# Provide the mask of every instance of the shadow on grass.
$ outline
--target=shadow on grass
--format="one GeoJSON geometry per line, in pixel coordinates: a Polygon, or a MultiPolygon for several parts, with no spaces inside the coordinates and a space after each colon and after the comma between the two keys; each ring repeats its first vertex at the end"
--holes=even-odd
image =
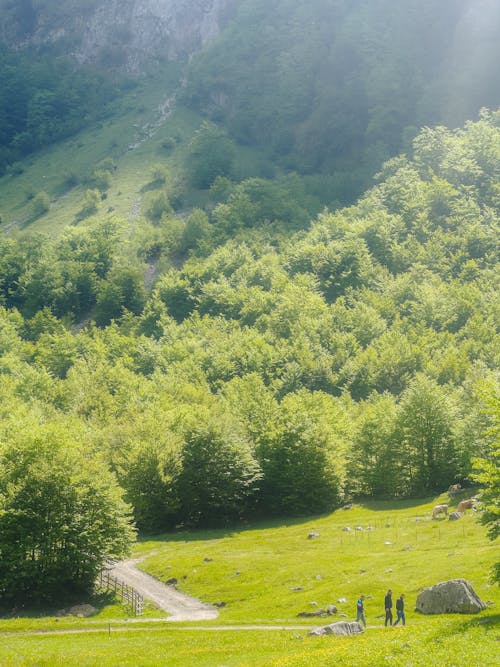
{"type": "Polygon", "coordinates": [[[355,503],[361,507],[373,511],[378,511],[383,512],[393,510],[403,510],[418,507],[428,504],[437,503],[441,495],[437,494],[436,495],[418,498],[392,499],[383,500],[360,499],[355,503]]]}
{"type": "Polygon", "coordinates": [[[140,192],[143,194],[150,191],[153,191],[165,186],[165,179],[156,179],[149,182],[143,186],[141,187],[140,192]]]}
{"type": "MultiPolygon", "coordinates": [[[[341,507],[337,508],[331,512],[321,514],[295,517],[283,517],[257,518],[253,521],[246,521],[219,528],[184,528],[180,527],[176,531],[160,533],[141,533],[138,538],[139,543],[152,541],[163,542],[189,542],[218,540],[234,536],[244,532],[260,531],[270,529],[278,529],[309,524],[315,521],[321,521],[333,516],[337,520],[347,520],[351,513],[357,508],[382,513],[397,510],[402,511],[415,508],[419,508],[419,515],[426,514],[430,517],[430,512],[421,509],[425,505],[433,505],[443,502],[442,494],[418,498],[375,500],[367,498],[359,498],[354,501],[353,510],[345,510],[341,507]]],[[[451,508],[459,502],[454,499],[448,503],[451,508]]]]}
{"type": "Polygon", "coordinates": [[[482,628],[485,632],[494,631],[498,632],[500,625],[500,613],[490,613],[486,610],[479,614],[472,617],[461,618],[460,615],[454,615],[455,617],[451,619],[452,614],[447,617],[454,621],[453,626],[446,628],[441,627],[434,638],[434,641],[451,638],[455,636],[476,628],[482,628]]]}
{"type": "Polygon", "coordinates": [[[0,620],[25,619],[40,619],[58,617],[84,617],[77,609],[85,605],[89,605],[96,610],[84,616],[87,617],[95,616],[107,607],[116,604],[116,600],[112,592],[98,592],[87,597],[83,595],[78,598],[63,600],[56,606],[16,607],[10,609],[4,608],[0,608],[0,620]]]}
{"type": "Polygon", "coordinates": [[[282,517],[257,520],[250,522],[242,522],[233,525],[220,528],[204,528],[178,529],[176,532],[154,533],[147,534],[143,533],[138,536],[138,543],[153,541],[162,542],[189,542],[218,540],[235,536],[243,532],[261,531],[261,530],[285,528],[292,526],[296,526],[327,518],[331,514],[323,514],[296,518],[282,517]]]}

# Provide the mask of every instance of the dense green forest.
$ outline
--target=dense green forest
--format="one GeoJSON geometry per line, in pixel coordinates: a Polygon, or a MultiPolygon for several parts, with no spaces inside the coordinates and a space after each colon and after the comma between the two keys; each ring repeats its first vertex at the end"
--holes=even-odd
{"type": "Polygon", "coordinates": [[[468,0],[406,0],[400,3],[391,0],[296,0],[242,0],[234,11],[235,19],[214,44],[190,63],[186,98],[188,103],[227,125],[232,137],[240,143],[258,144],[270,152],[276,165],[310,175],[320,173],[324,177],[313,182],[325,201],[351,202],[366,186],[383,161],[409,147],[420,126],[440,123],[454,127],[475,116],[481,106],[496,108],[500,103],[499,77],[495,53],[500,27],[500,13],[482,6],[475,12],[468,0]]]}
{"type": "Polygon", "coordinates": [[[0,175],[4,173],[6,167],[16,160],[36,150],[74,134],[83,127],[104,115],[106,105],[117,95],[118,87],[110,77],[92,68],[79,68],[67,61],[48,56],[41,57],[9,50],[0,46],[0,175]]]}
{"type": "Polygon", "coordinates": [[[224,199],[183,219],[165,211],[158,223],[145,222],[127,242],[116,242],[124,232],[119,220],[99,219],[83,228],[69,228],[58,241],[41,237],[2,238],[2,441],[8,453],[13,435],[20,444],[60,428],[91,458],[98,457],[116,474],[140,528],[159,530],[181,524],[216,525],[254,514],[299,514],[328,511],[354,495],[396,496],[419,495],[470,478],[472,456],[486,452],[488,419],[482,411],[484,396],[497,387],[499,307],[498,296],[498,174],[500,162],[500,114],[484,112],[480,122],[469,122],[464,130],[426,129],[415,138],[412,158],[397,157],[385,165],[376,185],[353,206],[334,212],[325,211],[291,235],[282,230],[297,211],[284,186],[254,178],[236,185],[219,177],[212,197],[224,199]],[[143,260],[184,257],[180,267],[164,271],[149,294],[145,289],[143,260]],[[154,229],[154,249],[146,228],[154,229]]]}

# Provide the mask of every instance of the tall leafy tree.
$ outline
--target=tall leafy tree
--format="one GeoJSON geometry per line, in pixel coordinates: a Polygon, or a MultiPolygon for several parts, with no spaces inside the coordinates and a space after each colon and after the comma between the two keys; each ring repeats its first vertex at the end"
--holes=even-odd
{"type": "MultiPolygon", "coordinates": [[[[480,494],[481,504],[481,511],[480,518],[481,522],[488,527],[488,536],[492,541],[497,539],[500,535],[500,396],[491,396],[490,409],[495,421],[494,432],[496,437],[494,442],[489,448],[484,457],[475,459],[474,464],[475,473],[473,478],[483,487],[480,494]]],[[[496,582],[500,584],[500,561],[494,566],[493,575],[496,582]]]]}
{"type": "Polygon", "coordinates": [[[253,455],[250,445],[238,431],[230,428],[228,424],[212,418],[202,418],[196,426],[188,428],[181,456],[182,468],[179,478],[178,487],[183,516],[189,523],[208,526],[219,525],[238,520],[247,514],[253,503],[261,475],[258,463],[253,455]]]}
{"type": "Polygon", "coordinates": [[[134,535],[128,507],[122,500],[122,493],[115,479],[99,461],[87,459],[70,441],[62,427],[41,427],[37,425],[34,432],[24,432],[17,441],[0,445],[0,600],[9,603],[52,603],[90,591],[98,573],[108,559],[119,558],[126,555],[134,535]]]}
{"type": "Polygon", "coordinates": [[[407,494],[417,494],[429,491],[441,491],[453,481],[457,473],[458,467],[456,445],[453,434],[453,429],[456,412],[447,390],[423,375],[417,375],[402,396],[399,415],[396,422],[397,436],[401,443],[402,471],[402,482],[407,494]]]}

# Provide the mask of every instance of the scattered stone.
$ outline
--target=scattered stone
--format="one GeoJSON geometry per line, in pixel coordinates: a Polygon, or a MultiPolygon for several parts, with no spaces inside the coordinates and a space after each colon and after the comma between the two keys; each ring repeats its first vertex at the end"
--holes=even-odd
{"type": "Polygon", "coordinates": [[[352,528],[348,526],[346,526],[342,528],[342,531],[347,532],[352,531],[352,528]]]}
{"type": "Polygon", "coordinates": [[[371,531],[375,529],[374,527],[370,525],[371,526],[368,526],[364,529],[367,531],[371,531]]]}
{"type": "Polygon", "coordinates": [[[312,531],[308,534],[308,539],[314,539],[320,537],[320,534],[318,532],[312,531]]]}
{"type": "Polygon", "coordinates": [[[297,592],[305,590],[303,588],[298,586],[299,587],[294,587],[291,589],[293,592],[297,592]]]}
{"type": "Polygon", "coordinates": [[[326,610],[328,615],[333,615],[338,613],[338,610],[336,606],[331,604],[327,606],[327,610],[326,610]]]}
{"type": "Polygon", "coordinates": [[[386,570],[385,573],[391,573],[393,572],[392,568],[390,568],[386,570]]]}
{"type": "Polygon", "coordinates": [[[386,541],[385,540],[384,545],[392,545],[392,542],[388,541],[386,541]]]}
{"type": "Polygon", "coordinates": [[[361,574],[366,573],[366,570],[364,569],[360,569],[359,572],[361,574]]]}
{"type": "Polygon", "coordinates": [[[357,531],[362,531],[364,530],[362,526],[358,526],[354,529],[357,531]]]}
{"type": "Polygon", "coordinates": [[[208,563],[213,562],[213,559],[208,557],[205,557],[203,560],[203,562],[208,563]]]}
{"type": "Polygon", "coordinates": [[[442,582],[421,591],[418,596],[416,604],[416,611],[425,614],[464,613],[465,614],[476,613],[487,608],[474,591],[470,583],[464,579],[456,579],[445,582],[442,582]]]}
{"type": "Polygon", "coordinates": [[[317,580],[322,580],[323,578],[321,574],[317,574],[315,578],[317,580]]]}
{"type": "Polygon", "coordinates": [[[87,603],[83,603],[72,606],[68,609],[63,609],[57,612],[56,611],[56,616],[64,617],[65,616],[73,616],[82,618],[86,618],[92,616],[97,613],[97,609],[91,605],[87,603]]]}
{"type": "Polygon", "coordinates": [[[309,604],[312,606],[316,606],[319,604],[315,601],[311,601],[309,604]]]}
{"type": "Polygon", "coordinates": [[[347,601],[347,599],[345,598],[340,598],[336,601],[339,603],[346,603],[347,601]]]}
{"type": "Polygon", "coordinates": [[[227,606],[227,603],[223,601],[215,603],[214,602],[213,606],[219,608],[223,608],[227,606]]]}
{"type": "Polygon", "coordinates": [[[410,551],[414,548],[410,545],[408,545],[403,548],[404,551],[410,551]]]}
{"type": "Polygon", "coordinates": [[[299,617],[305,618],[320,617],[325,617],[328,615],[326,610],[322,609],[317,609],[319,610],[313,611],[301,612],[296,615],[299,617]]]}
{"type": "Polygon", "coordinates": [[[349,503],[345,505],[341,508],[344,510],[348,510],[352,509],[352,503],[349,503]]]}
{"type": "Polygon", "coordinates": [[[450,522],[451,521],[454,521],[459,520],[462,516],[462,514],[461,513],[457,511],[454,511],[450,513],[448,518],[450,522]]]}
{"type": "Polygon", "coordinates": [[[347,614],[343,613],[342,614],[341,612],[340,617],[345,618],[347,618],[347,614]]]}
{"type": "Polygon", "coordinates": [[[166,581],[166,584],[171,586],[175,586],[178,584],[178,580],[175,578],[171,578],[166,581]]]}
{"type": "Polygon", "coordinates": [[[340,622],[333,623],[323,627],[316,628],[309,633],[309,636],[319,636],[332,635],[345,636],[359,634],[363,633],[363,629],[358,622],[354,622],[338,621],[340,622]]]}

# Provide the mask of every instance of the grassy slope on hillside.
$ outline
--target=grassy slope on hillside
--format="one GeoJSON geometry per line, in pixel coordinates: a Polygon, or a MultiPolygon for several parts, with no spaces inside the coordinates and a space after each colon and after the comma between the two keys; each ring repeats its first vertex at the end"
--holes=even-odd
{"type": "Polygon", "coordinates": [[[156,132],[152,140],[147,140],[147,151],[143,147],[146,139],[142,129],[158,120],[160,104],[175,92],[177,85],[176,72],[166,72],[162,78],[142,81],[116,105],[115,114],[98,124],[90,127],[69,140],[61,142],[17,164],[15,169],[0,180],[0,195],[2,218],[5,225],[55,235],[72,222],[82,205],[85,190],[91,186],[85,182],[100,161],[110,158],[114,160],[118,168],[113,177],[111,190],[105,203],[105,208],[112,207],[124,215],[128,214],[130,199],[139,187],[145,183],[148,177],[147,170],[154,159],[155,151],[161,152],[160,143],[170,131],[181,134],[187,124],[189,136],[195,129],[191,126],[195,114],[184,113],[182,119],[163,127],[156,132]],[[32,220],[30,195],[43,190],[52,198],[50,212],[36,220],[32,220]],[[72,176],[77,178],[78,186],[68,189],[65,185],[65,180],[72,176]],[[132,151],[128,147],[144,142],[132,151]]]}
{"type": "Polygon", "coordinates": [[[241,531],[213,531],[209,533],[190,533],[143,541],[136,549],[137,555],[147,557],[140,567],[162,580],[177,578],[182,590],[211,603],[226,602],[219,619],[224,622],[297,622],[297,614],[318,607],[336,604],[340,612],[355,616],[355,602],[360,593],[373,597],[366,604],[368,624],[379,624],[383,597],[389,587],[395,594],[406,593],[408,611],[413,611],[418,591],[422,588],[450,578],[463,577],[471,581],[480,597],[485,600],[500,599],[498,592],[488,581],[488,570],[495,560],[496,546],[486,539],[484,529],[478,526],[472,512],[457,522],[429,520],[433,505],[447,500],[443,497],[428,500],[425,504],[411,502],[371,502],[348,511],[339,510],[331,515],[302,521],[290,520],[268,526],[257,526],[241,531]],[[308,539],[309,532],[319,532],[319,538],[308,539]],[[358,526],[372,530],[355,531],[358,526]],[[347,603],[336,603],[341,598],[345,598],[347,603]],[[353,528],[348,532],[342,530],[346,526],[353,528]]]}
{"type": "Polygon", "coordinates": [[[123,624],[113,621],[110,636],[100,620],[80,619],[72,625],[83,634],[36,636],[22,635],[23,630],[52,630],[63,626],[52,621],[0,621],[0,665],[59,665],[154,665],[226,667],[274,666],[379,665],[401,662],[418,667],[429,664],[429,654],[438,666],[494,667],[497,663],[500,590],[488,582],[488,570],[496,558],[497,545],[487,541],[484,530],[471,512],[459,522],[429,520],[432,505],[447,499],[443,496],[422,501],[376,502],[326,516],[257,525],[241,529],[175,534],[141,541],[134,555],[145,558],[141,567],[163,579],[178,577],[180,588],[210,602],[226,602],[218,620],[204,624],[205,631],[186,624],[178,626],[123,624]],[[453,577],[466,577],[483,600],[494,604],[478,616],[420,616],[413,611],[419,588],[453,577]],[[308,628],[330,622],[336,618],[300,619],[296,614],[334,603],[351,621],[359,592],[373,597],[366,602],[368,629],[364,636],[344,639],[307,637],[308,628]],[[407,594],[407,628],[383,628],[383,595],[390,586],[396,596],[403,591],[407,594]],[[269,624],[277,630],[215,630],[219,625],[269,624]],[[373,526],[373,531],[342,531],[343,526],[373,526]],[[318,538],[307,539],[311,530],[320,533],[318,538]],[[279,629],[300,624],[304,629],[279,629]],[[95,630],[90,636],[82,633],[87,629],[95,630]],[[346,604],[336,601],[346,597],[346,604]]]}
{"type": "MultiPolygon", "coordinates": [[[[133,211],[142,213],[140,205],[152,179],[152,167],[160,163],[167,169],[169,191],[175,183],[181,183],[191,206],[203,204],[204,193],[191,190],[185,181],[184,162],[191,138],[203,119],[196,113],[177,104],[174,99],[179,91],[179,71],[168,69],[159,76],[144,79],[115,105],[114,114],[101,122],[91,126],[66,141],[62,141],[19,162],[0,181],[0,213],[2,225],[6,231],[18,231],[41,232],[53,237],[59,235],[66,226],[73,224],[85,225],[85,220],[78,222],[78,214],[83,205],[86,190],[94,187],[88,180],[101,161],[111,159],[117,167],[111,177],[111,185],[99,210],[99,215],[110,211],[128,221],[133,211]],[[33,214],[33,197],[39,192],[46,192],[50,198],[50,210],[37,218],[33,214]],[[165,117],[163,106],[170,99],[172,112],[165,117]],[[173,140],[172,146],[166,150],[164,144],[173,140]]],[[[235,177],[242,178],[259,173],[264,162],[258,150],[246,147],[238,147],[235,161],[235,177]]]]}

